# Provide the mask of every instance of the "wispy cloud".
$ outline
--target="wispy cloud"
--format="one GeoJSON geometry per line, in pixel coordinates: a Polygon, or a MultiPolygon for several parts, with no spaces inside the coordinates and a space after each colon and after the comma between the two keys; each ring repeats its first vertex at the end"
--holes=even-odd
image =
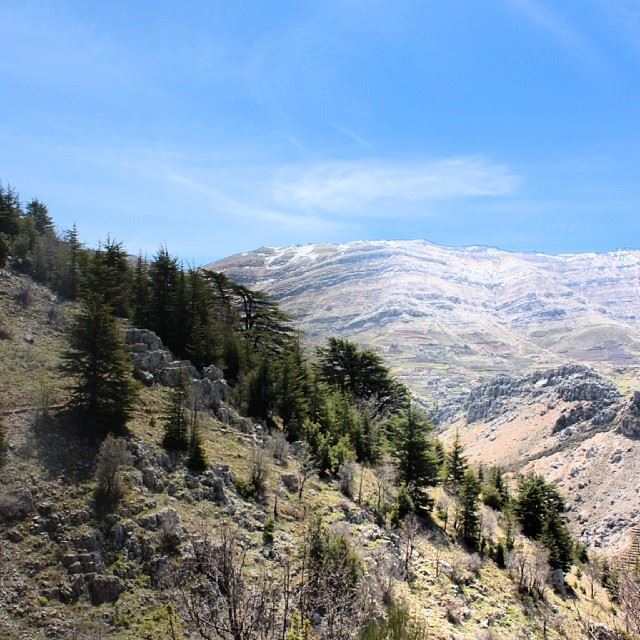
{"type": "Polygon", "coordinates": [[[245,199],[232,193],[233,187],[227,182],[226,190],[216,183],[213,178],[209,181],[195,178],[185,174],[169,170],[164,176],[165,180],[203,198],[207,202],[213,213],[224,214],[241,217],[249,220],[266,222],[289,227],[323,228],[328,229],[338,226],[335,222],[308,215],[299,215],[287,211],[270,208],[268,202],[263,203],[245,199]]]}
{"type": "Polygon", "coordinates": [[[544,30],[552,36],[561,44],[575,54],[590,57],[596,57],[595,52],[588,42],[559,15],[540,0],[506,0],[507,4],[515,11],[540,28],[544,30]]]}
{"type": "Polygon", "coordinates": [[[354,142],[359,146],[371,149],[372,145],[366,140],[361,136],[351,130],[344,127],[338,125],[332,122],[328,122],[329,126],[331,127],[344,136],[354,142]]]}
{"type": "Polygon", "coordinates": [[[314,211],[329,214],[383,215],[392,217],[436,201],[478,197],[500,197],[514,194],[522,180],[505,166],[491,163],[481,156],[449,158],[429,161],[406,161],[402,162],[378,160],[321,163],[313,166],[283,168],[275,175],[272,185],[273,200],[282,207],[306,211],[314,211]]]}

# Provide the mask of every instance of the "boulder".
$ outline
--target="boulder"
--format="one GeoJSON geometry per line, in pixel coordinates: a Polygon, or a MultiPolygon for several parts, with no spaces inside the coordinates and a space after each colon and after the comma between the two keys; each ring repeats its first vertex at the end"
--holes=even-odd
{"type": "Polygon", "coordinates": [[[102,548],[104,540],[100,530],[94,529],[81,535],[75,544],[76,548],[92,552],[98,551],[102,548]]]}
{"type": "Polygon", "coordinates": [[[200,375],[196,367],[193,366],[190,361],[185,360],[183,361],[174,360],[159,371],[157,375],[160,383],[166,386],[176,387],[182,376],[188,380],[200,380],[200,375]]]}
{"type": "Polygon", "coordinates": [[[31,492],[27,490],[21,490],[17,491],[0,494],[0,520],[22,520],[35,511],[33,498],[31,492]]]}
{"type": "Polygon", "coordinates": [[[127,344],[131,346],[142,346],[147,351],[157,350],[162,349],[162,341],[155,333],[147,329],[129,328],[125,334],[127,344]]]}
{"type": "Polygon", "coordinates": [[[640,439],[640,392],[636,391],[633,395],[631,400],[622,412],[622,418],[619,428],[619,432],[629,438],[640,439]]]}
{"type": "Polygon", "coordinates": [[[297,493],[299,490],[299,481],[298,477],[294,474],[282,474],[281,479],[282,483],[289,492],[293,493],[297,493]]]}
{"type": "Polygon", "coordinates": [[[105,603],[112,603],[116,601],[124,590],[124,585],[122,581],[115,576],[99,575],[93,575],[89,582],[89,592],[93,605],[99,605],[105,603]]]}
{"type": "Polygon", "coordinates": [[[152,386],[154,381],[154,377],[152,373],[148,371],[141,369],[137,369],[135,372],[135,377],[141,382],[147,386],[152,386]]]}
{"type": "Polygon", "coordinates": [[[223,375],[223,371],[214,365],[210,365],[203,370],[203,378],[212,381],[222,381],[224,376],[223,375]]]}
{"type": "Polygon", "coordinates": [[[160,471],[153,467],[148,467],[142,470],[142,477],[144,486],[155,493],[159,493],[163,491],[165,486],[164,480],[160,471]]]}

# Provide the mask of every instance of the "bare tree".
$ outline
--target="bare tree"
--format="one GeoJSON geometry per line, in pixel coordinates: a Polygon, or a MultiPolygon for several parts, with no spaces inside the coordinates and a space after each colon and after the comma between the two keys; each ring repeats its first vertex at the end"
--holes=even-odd
{"type": "Polygon", "coordinates": [[[498,523],[498,518],[496,513],[491,507],[484,506],[481,510],[480,518],[481,520],[481,534],[485,543],[491,543],[494,539],[496,534],[498,523]]]}
{"type": "Polygon", "coordinates": [[[389,502],[394,484],[395,471],[392,465],[388,464],[383,464],[376,468],[374,476],[376,480],[376,511],[381,514],[385,505],[389,502]]]}
{"type": "Polygon", "coordinates": [[[289,444],[283,432],[278,430],[270,440],[269,446],[276,461],[283,466],[286,466],[288,458],[289,444]]]}
{"type": "Polygon", "coordinates": [[[263,572],[253,577],[249,570],[250,563],[246,550],[241,547],[237,535],[237,529],[225,524],[213,537],[206,531],[203,538],[193,539],[194,559],[180,570],[175,588],[189,627],[204,640],[267,640],[282,637],[289,621],[290,599],[290,575],[275,576],[273,572],[263,572]],[[284,601],[287,606],[283,612],[284,601]]]}
{"type": "Polygon", "coordinates": [[[305,442],[302,446],[301,456],[299,462],[297,475],[298,481],[298,497],[301,501],[306,482],[316,474],[317,470],[317,462],[308,444],[305,442]]]}
{"type": "Polygon", "coordinates": [[[403,520],[400,530],[400,537],[403,550],[402,555],[403,573],[404,577],[408,580],[411,575],[411,564],[416,547],[417,536],[419,532],[419,524],[415,514],[411,514],[403,520]]]}
{"type": "Polygon", "coordinates": [[[449,494],[447,491],[443,491],[436,503],[436,513],[443,523],[443,530],[446,535],[449,519],[451,514],[456,508],[457,499],[449,494]]]}
{"type": "Polygon", "coordinates": [[[99,508],[109,508],[116,504],[124,495],[124,487],[119,473],[126,467],[132,465],[132,457],[127,448],[127,444],[125,438],[114,438],[110,433],[102,443],[97,456],[95,476],[97,481],[96,494],[96,503],[99,508]]]}
{"type": "Polygon", "coordinates": [[[522,544],[507,553],[506,560],[506,567],[512,578],[516,583],[520,592],[529,594],[537,597],[542,598],[544,594],[544,590],[550,575],[550,570],[548,562],[548,553],[541,545],[535,545],[530,549],[526,549],[522,544]]]}
{"type": "Polygon", "coordinates": [[[604,562],[602,557],[593,551],[589,551],[589,558],[582,568],[590,588],[590,596],[593,601],[595,595],[595,585],[602,582],[604,562]]]}

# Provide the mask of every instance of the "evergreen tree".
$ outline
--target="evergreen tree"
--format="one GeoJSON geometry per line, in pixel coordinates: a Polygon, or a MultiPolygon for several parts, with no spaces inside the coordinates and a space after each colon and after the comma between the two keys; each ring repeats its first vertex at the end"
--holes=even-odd
{"type": "Polygon", "coordinates": [[[436,485],[438,481],[438,465],[433,449],[433,425],[411,404],[393,420],[393,454],[396,464],[398,482],[405,485],[416,507],[430,510],[434,502],[425,494],[425,489],[436,485]]]}
{"type": "Polygon", "coordinates": [[[4,268],[6,266],[10,256],[11,250],[11,245],[9,237],[7,234],[0,232],[0,268],[4,268]]]}
{"type": "Polygon", "coordinates": [[[201,473],[207,468],[208,463],[199,429],[198,416],[197,411],[192,412],[191,428],[189,440],[188,455],[186,463],[188,468],[195,473],[201,473]]]}
{"type": "Polygon", "coordinates": [[[188,450],[189,445],[188,428],[189,421],[187,412],[188,392],[188,382],[185,375],[181,374],[175,386],[171,390],[164,422],[164,429],[163,446],[168,449],[175,450],[184,451],[188,450]]]}
{"type": "Polygon", "coordinates": [[[63,370],[75,377],[76,381],[72,388],[71,408],[96,422],[98,426],[118,428],[124,425],[135,401],[136,393],[132,377],[132,367],[121,336],[119,328],[108,307],[99,300],[88,299],[72,325],[69,336],[70,349],[64,354],[63,370]]]}
{"type": "Polygon", "coordinates": [[[193,319],[189,313],[190,307],[188,299],[186,275],[182,267],[178,267],[173,313],[173,326],[172,349],[183,358],[187,355],[188,349],[187,349],[192,332],[193,325],[192,323],[193,319]]]}
{"type": "Polygon", "coordinates": [[[175,321],[175,313],[176,295],[178,280],[178,268],[176,260],[171,257],[166,248],[161,248],[149,267],[151,291],[149,310],[150,329],[156,332],[168,348],[177,353],[175,349],[177,328],[175,321]]]}
{"type": "Polygon", "coordinates": [[[573,542],[564,520],[565,502],[556,487],[546,482],[542,476],[534,474],[520,479],[514,506],[515,513],[521,525],[524,535],[541,542],[549,551],[549,562],[552,567],[566,571],[571,563],[573,548],[573,542]]]}
{"type": "Polygon", "coordinates": [[[503,477],[502,471],[499,466],[495,466],[490,470],[488,482],[482,488],[483,503],[498,511],[502,511],[505,506],[509,502],[510,498],[508,487],[503,477]]]}
{"type": "Polygon", "coordinates": [[[150,293],[149,278],[147,261],[143,257],[141,253],[137,259],[133,279],[133,298],[132,302],[133,312],[133,321],[136,327],[145,328],[149,327],[149,315],[150,293]]]}
{"type": "Polygon", "coordinates": [[[467,467],[466,457],[463,454],[463,445],[461,444],[458,431],[456,430],[455,438],[451,449],[446,458],[446,477],[447,483],[453,493],[457,496],[459,488],[465,479],[465,474],[467,467]]]}
{"type": "Polygon", "coordinates": [[[130,312],[131,272],[127,256],[122,244],[108,237],[104,247],[94,252],[90,260],[82,285],[82,294],[100,298],[103,303],[111,308],[113,313],[120,317],[128,317],[130,312]]]}
{"type": "Polygon", "coordinates": [[[37,199],[33,199],[27,204],[25,216],[33,219],[36,231],[42,235],[54,235],[54,224],[48,212],[48,209],[46,205],[37,199]]]}
{"type": "Polygon", "coordinates": [[[297,612],[293,614],[291,627],[286,636],[286,640],[316,640],[316,636],[314,635],[312,626],[309,620],[305,618],[304,621],[297,612]]]}
{"type": "Polygon", "coordinates": [[[276,371],[276,409],[282,421],[287,438],[291,441],[299,440],[302,436],[307,410],[307,405],[304,391],[305,383],[305,372],[302,359],[298,353],[300,348],[299,344],[292,349],[282,353],[278,361],[276,371]]]}
{"type": "Polygon", "coordinates": [[[22,213],[18,194],[10,185],[4,189],[0,183],[0,234],[4,234],[10,242],[20,232],[20,220],[22,213]]]}
{"type": "Polygon", "coordinates": [[[239,381],[243,368],[243,361],[240,343],[238,336],[228,327],[224,335],[223,349],[224,377],[230,382],[235,383],[239,381]]]}
{"type": "Polygon", "coordinates": [[[552,516],[546,519],[540,540],[549,552],[548,560],[549,564],[552,569],[560,569],[565,573],[571,568],[574,547],[574,543],[566,524],[559,516],[552,516]]]}
{"type": "Polygon", "coordinates": [[[74,223],[71,229],[66,231],[64,235],[64,244],[67,249],[67,254],[62,265],[59,289],[61,293],[71,299],[75,299],[78,295],[80,286],[80,279],[82,263],[82,245],[80,241],[76,224],[74,223]]]}
{"type": "Polygon", "coordinates": [[[317,370],[321,380],[333,388],[359,399],[374,399],[376,404],[375,413],[396,413],[407,406],[408,393],[405,387],[393,379],[388,369],[379,355],[369,350],[360,350],[352,341],[331,337],[324,347],[317,348],[317,370]]]}
{"type": "Polygon", "coordinates": [[[460,513],[459,528],[461,538],[468,547],[474,550],[478,548],[480,539],[480,525],[478,512],[479,506],[480,482],[475,472],[471,469],[467,469],[464,475],[463,480],[459,488],[460,513]]]}
{"type": "Polygon", "coordinates": [[[34,220],[28,217],[24,217],[19,220],[19,230],[13,241],[12,250],[13,265],[25,274],[33,275],[33,258],[34,250],[38,237],[34,220]]]}
{"type": "Polygon", "coordinates": [[[247,414],[261,421],[269,422],[275,405],[275,396],[273,375],[271,365],[266,357],[261,359],[258,367],[247,376],[247,414]]]}
{"type": "Polygon", "coordinates": [[[187,278],[188,316],[187,323],[189,330],[187,353],[194,364],[201,368],[213,363],[218,364],[222,363],[222,354],[223,332],[221,324],[218,319],[211,289],[199,270],[191,268],[188,273],[187,278]]]}

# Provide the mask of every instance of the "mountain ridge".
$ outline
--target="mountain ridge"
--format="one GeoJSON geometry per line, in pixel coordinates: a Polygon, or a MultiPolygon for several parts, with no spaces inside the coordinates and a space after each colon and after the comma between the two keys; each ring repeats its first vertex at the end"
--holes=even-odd
{"type": "Polygon", "coordinates": [[[446,247],[424,240],[399,241],[378,240],[331,244],[309,244],[278,248],[266,247],[213,262],[206,267],[223,271],[236,280],[271,293],[305,330],[310,344],[317,344],[333,331],[378,348],[397,372],[424,401],[441,403],[446,400],[438,387],[465,393],[472,385],[498,373],[577,362],[598,365],[608,373],[619,367],[635,369],[640,350],[640,251],[620,249],[604,253],[551,254],[511,252],[491,247],[446,247]]]}

